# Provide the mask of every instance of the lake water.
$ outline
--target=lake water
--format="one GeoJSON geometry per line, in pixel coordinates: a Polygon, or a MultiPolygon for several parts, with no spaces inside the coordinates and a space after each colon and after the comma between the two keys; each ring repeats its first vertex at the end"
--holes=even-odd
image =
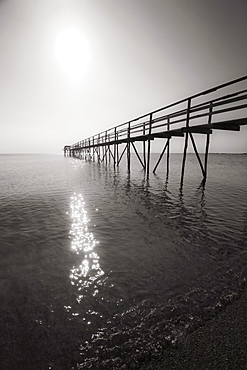
{"type": "MultiPolygon", "coordinates": [[[[180,192],[181,154],[172,154],[168,179],[165,172],[165,163],[161,164],[156,175],[151,174],[148,182],[133,153],[131,174],[127,174],[125,162],[115,172],[112,165],[99,164],[56,155],[0,155],[0,271],[1,369],[137,369],[161,356],[166,347],[180,345],[190,332],[202,325],[206,325],[212,317],[236,300],[245,289],[247,260],[246,250],[247,240],[247,176],[246,155],[232,155],[210,154],[206,187],[200,187],[201,175],[197,159],[190,153],[187,158],[184,186],[180,192]]],[[[151,158],[153,168],[158,156],[154,153],[151,158]]]]}

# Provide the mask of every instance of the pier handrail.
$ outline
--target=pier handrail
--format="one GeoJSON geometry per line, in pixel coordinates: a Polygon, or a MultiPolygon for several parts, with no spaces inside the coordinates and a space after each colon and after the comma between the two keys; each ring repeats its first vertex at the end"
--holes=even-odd
{"type": "Polygon", "coordinates": [[[206,90],[168,105],[125,122],[92,136],[70,145],[71,150],[102,145],[116,141],[116,136],[118,143],[127,138],[134,138],[138,135],[150,135],[151,132],[160,132],[161,128],[169,130],[171,125],[177,129],[183,128],[177,124],[186,123],[188,112],[189,114],[189,121],[216,115],[224,114],[236,110],[240,110],[247,107],[247,89],[243,89],[229,93],[226,93],[221,96],[214,97],[213,99],[200,102],[192,106],[192,101],[198,98],[204,98],[205,95],[208,95],[217,91],[242,82],[247,80],[247,76],[242,77],[206,90]],[[154,116],[164,111],[167,113],[156,117],[154,116]],[[244,104],[232,105],[245,100],[246,100],[244,104]],[[174,107],[180,108],[174,111],[174,107]],[[216,106],[220,109],[215,110],[216,106]],[[188,111],[188,104],[190,101],[189,107],[188,111]],[[213,111],[210,110],[214,107],[213,111]]]}

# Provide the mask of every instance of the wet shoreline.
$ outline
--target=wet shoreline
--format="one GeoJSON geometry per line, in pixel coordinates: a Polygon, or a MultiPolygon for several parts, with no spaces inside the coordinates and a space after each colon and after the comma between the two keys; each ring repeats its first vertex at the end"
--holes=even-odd
{"type": "Polygon", "coordinates": [[[202,370],[211,369],[223,370],[228,369],[234,369],[239,370],[247,368],[247,352],[246,348],[247,338],[247,333],[246,329],[247,323],[247,291],[245,291],[237,300],[227,306],[213,318],[204,325],[188,335],[183,344],[176,347],[165,350],[161,358],[155,362],[146,364],[140,367],[141,370],[149,370],[154,369],[158,370],[167,369],[198,369],[202,370]]]}

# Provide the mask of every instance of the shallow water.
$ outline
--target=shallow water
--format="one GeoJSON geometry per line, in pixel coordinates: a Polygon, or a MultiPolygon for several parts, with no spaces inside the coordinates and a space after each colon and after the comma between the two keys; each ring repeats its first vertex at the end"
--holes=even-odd
{"type": "MultiPolygon", "coordinates": [[[[133,153],[131,174],[127,174],[125,162],[115,172],[112,166],[54,155],[0,155],[0,202],[0,284],[1,306],[0,310],[1,332],[5,333],[1,338],[1,368],[6,369],[136,369],[160,356],[166,346],[174,346],[183,341],[188,333],[206,322],[227,304],[231,304],[245,289],[246,276],[247,208],[247,176],[246,155],[210,155],[206,189],[200,188],[201,176],[196,157],[188,154],[183,191],[179,190],[181,163],[181,155],[172,154],[169,178],[165,172],[165,164],[160,165],[156,175],[151,175],[148,182],[133,153]]],[[[152,168],[157,160],[157,155],[152,154],[152,168]]]]}

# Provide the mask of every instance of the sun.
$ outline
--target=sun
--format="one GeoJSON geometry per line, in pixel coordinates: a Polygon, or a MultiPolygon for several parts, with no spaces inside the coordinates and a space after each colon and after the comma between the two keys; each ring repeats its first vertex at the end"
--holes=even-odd
{"type": "Polygon", "coordinates": [[[57,62],[62,71],[71,82],[80,83],[85,78],[90,61],[91,57],[89,45],[85,37],[82,32],[78,29],[73,27],[68,27],[58,32],[55,40],[54,51],[54,55],[57,62]]]}

